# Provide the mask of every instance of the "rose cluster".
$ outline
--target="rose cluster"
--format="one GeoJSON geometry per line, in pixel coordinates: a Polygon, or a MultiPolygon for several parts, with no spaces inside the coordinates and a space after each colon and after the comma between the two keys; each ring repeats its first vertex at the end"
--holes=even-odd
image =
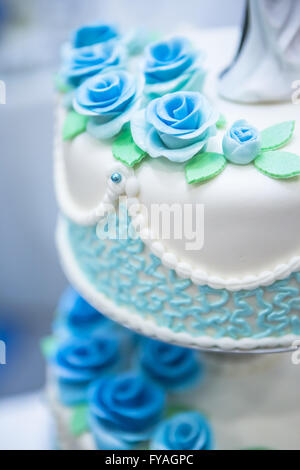
{"type": "MultiPolygon", "coordinates": [[[[165,157],[174,162],[185,162],[197,153],[205,150],[208,140],[215,135],[218,116],[208,101],[201,93],[206,73],[203,67],[203,54],[193,48],[189,40],[181,37],[176,37],[150,44],[146,49],[141,74],[133,74],[126,70],[126,48],[117,29],[111,25],[90,25],[82,28],[75,32],[63,53],[64,64],[61,70],[61,77],[76,90],[72,94],[73,106],[76,112],[89,117],[86,131],[98,139],[108,139],[118,134],[127,122],[131,122],[132,135],[136,145],[147,153],[151,157],[165,157]]],[[[64,101],[69,104],[70,99],[64,101]]]]}
{"type": "Polygon", "coordinates": [[[194,351],[139,336],[107,320],[112,325],[109,329],[102,316],[77,293],[71,286],[65,292],[58,305],[54,331],[56,341],[55,350],[49,355],[50,397],[60,406],[72,427],[67,432],[75,433],[73,440],[85,433],[89,433],[95,447],[100,450],[164,449],[177,450],[205,450],[213,447],[212,434],[208,421],[197,412],[180,413],[176,399],[186,397],[186,393],[201,385],[204,374],[203,362],[194,351]]]}

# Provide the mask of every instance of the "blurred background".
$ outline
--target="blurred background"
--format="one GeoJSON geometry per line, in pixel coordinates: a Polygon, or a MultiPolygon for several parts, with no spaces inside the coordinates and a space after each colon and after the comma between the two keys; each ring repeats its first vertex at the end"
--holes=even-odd
{"type": "Polygon", "coordinates": [[[0,397],[36,390],[42,386],[44,379],[44,363],[39,348],[40,338],[50,332],[50,325],[58,298],[66,284],[58,263],[54,243],[56,208],[52,185],[53,91],[53,75],[59,63],[59,46],[72,30],[84,22],[107,21],[118,22],[123,30],[141,25],[162,32],[175,29],[177,25],[189,23],[193,26],[202,28],[241,24],[244,8],[244,0],[52,0],[0,0],[0,79],[6,83],[6,105],[0,104],[0,152],[1,156],[0,185],[1,240],[0,299],[0,339],[7,343],[7,366],[0,366],[0,397]]]}

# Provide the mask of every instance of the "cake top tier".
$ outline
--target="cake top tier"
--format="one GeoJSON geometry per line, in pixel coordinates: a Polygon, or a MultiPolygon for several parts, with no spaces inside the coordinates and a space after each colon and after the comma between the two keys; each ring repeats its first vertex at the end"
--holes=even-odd
{"type": "Polygon", "coordinates": [[[63,65],[59,75],[59,88],[65,92],[61,97],[59,109],[59,131],[56,166],[56,183],[58,199],[63,213],[75,222],[83,225],[100,224],[121,196],[125,196],[135,229],[144,241],[166,266],[173,268],[183,277],[191,278],[195,283],[233,290],[256,288],[287,276],[300,268],[299,216],[300,200],[300,143],[299,106],[291,103],[278,103],[247,105],[225,100],[218,94],[218,77],[232,58],[237,38],[236,31],[229,30],[191,31],[152,42],[143,33],[122,35],[112,26],[93,27],[82,28],[63,49],[63,65]],[[162,219],[171,223],[165,228],[162,219]],[[164,217],[157,216],[158,209],[164,217]]]}

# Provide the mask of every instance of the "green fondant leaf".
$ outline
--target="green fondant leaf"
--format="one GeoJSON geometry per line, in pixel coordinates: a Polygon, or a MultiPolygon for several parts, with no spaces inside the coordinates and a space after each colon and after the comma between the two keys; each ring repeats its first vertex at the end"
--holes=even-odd
{"type": "Polygon", "coordinates": [[[270,150],[274,150],[282,147],[287,144],[292,137],[295,127],[295,121],[287,121],[273,126],[266,129],[261,132],[262,142],[262,150],[265,151],[270,150]]]}
{"type": "Polygon", "coordinates": [[[165,414],[166,419],[172,418],[174,416],[181,413],[184,413],[193,411],[192,408],[184,404],[175,404],[171,405],[166,409],[165,414]]]}
{"type": "Polygon", "coordinates": [[[205,181],[210,179],[216,176],[222,172],[226,165],[226,159],[224,155],[216,153],[198,153],[192,160],[186,164],[185,169],[187,182],[190,184],[205,181]]]}
{"type": "Polygon", "coordinates": [[[89,117],[81,115],[74,111],[70,111],[67,115],[64,123],[63,130],[63,140],[68,141],[66,140],[71,140],[81,133],[85,132],[87,126],[88,118],[89,117]]]}
{"type": "Polygon", "coordinates": [[[54,77],[54,85],[57,91],[61,92],[62,93],[67,93],[73,89],[73,87],[64,81],[64,79],[58,74],[57,73],[54,77]]]}
{"type": "Polygon", "coordinates": [[[219,119],[216,124],[216,125],[218,129],[222,129],[226,128],[227,124],[227,121],[224,115],[222,114],[220,114],[219,119]]]}
{"type": "Polygon", "coordinates": [[[78,436],[85,433],[89,429],[88,426],[87,414],[88,412],[88,406],[86,405],[79,405],[73,409],[73,411],[70,422],[70,431],[74,436],[78,436]]]}
{"type": "Polygon", "coordinates": [[[135,166],[138,163],[146,156],[146,153],[137,146],[133,140],[130,128],[126,127],[116,138],[114,142],[113,141],[112,151],[115,158],[123,163],[128,166],[131,167],[135,166]]]}
{"type": "Polygon", "coordinates": [[[275,178],[282,179],[291,178],[300,175],[300,156],[290,153],[282,151],[270,151],[268,152],[263,152],[255,159],[254,163],[257,169],[268,176],[275,178]]]}
{"type": "Polygon", "coordinates": [[[201,410],[195,410],[195,408],[193,408],[185,404],[176,403],[168,406],[165,412],[165,418],[167,419],[171,418],[176,415],[179,414],[193,411],[197,411],[201,414],[207,418],[208,418],[206,414],[206,413],[201,410]]]}
{"type": "Polygon", "coordinates": [[[56,339],[52,336],[49,336],[42,339],[40,345],[42,353],[46,359],[48,359],[55,353],[57,345],[57,343],[56,339]]]}

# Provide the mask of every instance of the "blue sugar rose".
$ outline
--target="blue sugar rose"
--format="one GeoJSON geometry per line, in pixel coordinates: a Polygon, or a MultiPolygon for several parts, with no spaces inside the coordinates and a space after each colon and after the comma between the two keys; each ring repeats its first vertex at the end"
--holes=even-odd
{"type": "Polygon", "coordinates": [[[131,373],[125,373],[114,377],[109,377],[101,379],[91,386],[89,397],[89,416],[90,428],[94,438],[97,448],[101,450],[127,450],[136,449],[151,437],[154,428],[158,423],[161,418],[164,408],[165,402],[165,398],[161,389],[146,380],[141,376],[131,373]]]}
{"type": "Polygon", "coordinates": [[[150,102],[146,109],[135,113],[131,123],[131,127],[132,135],[136,145],[148,153],[151,157],[155,158],[163,156],[174,162],[184,162],[190,159],[199,152],[205,150],[206,145],[210,138],[216,135],[216,125],[219,115],[211,106],[207,99],[202,94],[195,92],[175,92],[156,99],[150,102]]]}
{"type": "Polygon", "coordinates": [[[84,26],[72,33],[70,41],[64,44],[62,48],[62,56],[63,60],[67,60],[74,50],[80,51],[81,53],[93,46],[110,42],[118,43],[124,46],[130,55],[138,54],[142,52],[149,41],[149,36],[144,28],[133,29],[124,35],[120,33],[119,29],[114,25],[112,24],[93,24],[84,26]]]}
{"type": "Polygon", "coordinates": [[[144,339],[141,344],[140,365],[142,372],[150,379],[162,387],[167,391],[180,391],[185,390],[189,387],[195,385],[202,378],[203,372],[203,365],[197,360],[196,353],[189,349],[179,347],[150,339],[144,339]]]}
{"type": "Polygon", "coordinates": [[[143,70],[145,77],[145,93],[151,96],[161,96],[167,93],[181,90],[198,91],[202,91],[206,73],[203,67],[203,53],[195,51],[190,42],[185,38],[179,37],[175,37],[168,40],[151,44],[146,50],[146,56],[143,70]]]}
{"type": "Polygon", "coordinates": [[[159,425],[153,436],[150,447],[151,450],[189,450],[193,451],[206,450],[213,450],[213,441],[212,432],[209,424],[205,418],[197,412],[188,412],[176,415],[170,419],[163,422],[159,425]]]}
{"type": "Polygon", "coordinates": [[[109,41],[113,39],[117,39],[120,35],[118,30],[116,26],[112,24],[106,24],[101,23],[99,24],[93,24],[84,26],[73,32],[71,40],[71,44],[73,48],[80,48],[90,46],[97,44],[102,43],[109,41]]]}
{"type": "Polygon", "coordinates": [[[223,140],[223,151],[226,157],[230,162],[241,165],[245,165],[250,163],[257,157],[261,150],[261,137],[259,131],[254,127],[250,125],[244,120],[241,120],[234,123],[232,127],[226,133],[223,140]]]}
{"type": "Polygon", "coordinates": [[[58,305],[57,317],[54,323],[54,334],[61,340],[76,338],[81,339],[87,339],[98,335],[104,332],[111,331],[116,328],[116,324],[96,310],[81,297],[72,287],[68,287],[63,294],[58,305]]]}
{"type": "Polygon", "coordinates": [[[65,62],[60,72],[60,75],[64,81],[73,87],[77,87],[88,78],[110,67],[119,67],[123,66],[125,62],[126,53],[121,45],[112,43],[104,43],[81,49],[74,50],[70,53],[68,58],[65,62]]]}
{"type": "Polygon", "coordinates": [[[143,86],[143,82],[137,82],[133,76],[126,71],[116,69],[101,73],[87,80],[80,86],[76,92],[73,104],[74,109],[79,113],[90,117],[87,127],[87,131],[93,136],[100,139],[105,139],[110,138],[119,133],[124,125],[129,122],[133,114],[137,109],[139,105],[143,86]]]}
{"type": "Polygon", "coordinates": [[[79,340],[69,341],[59,347],[52,361],[52,370],[57,382],[60,401],[67,406],[71,406],[86,402],[88,388],[91,382],[101,377],[105,374],[115,372],[119,370],[121,366],[121,355],[119,339],[110,334],[109,336],[98,337],[90,340],[79,340]]]}
{"type": "Polygon", "coordinates": [[[62,45],[61,53],[63,61],[68,61],[74,52],[81,54],[89,51],[92,46],[101,45],[107,44],[113,42],[115,43],[119,41],[120,37],[120,34],[118,30],[114,25],[110,24],[93,24],[84,26],[73,32],[71,36],[70,41],[62,45]]]}

